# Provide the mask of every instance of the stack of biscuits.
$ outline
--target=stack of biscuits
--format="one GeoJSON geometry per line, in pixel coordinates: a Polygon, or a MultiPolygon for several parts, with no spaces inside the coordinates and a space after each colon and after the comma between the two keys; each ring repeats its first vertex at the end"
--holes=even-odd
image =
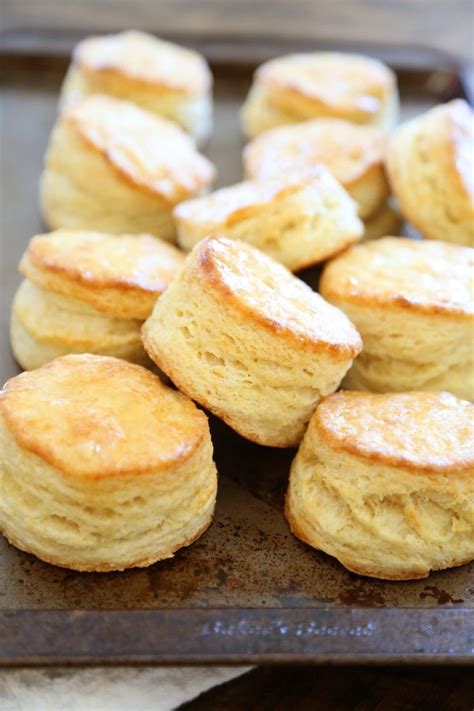
{"type": "Polygon", "coordinates": [[[195,541],[212,522],[218,479],[206,409],[241,436],[264,447],[298,448],[290,472],[285,514],[293,533],[305,543],[337,558],[346,568],[361,575],[397,580],[418,578],[474,559],[474,310],[472,283],[474,250],[473,115],[465,101],[454,100],[400,125],[396,75],[380,61],[359,55],[321,52],[285,56],[259,66],[241,112],[243,133],[249,140],[243,152],[243,182],[210,192],[217,171],[199,150],[212,133],[212,73],[201,55],[138,31],[86,39],[76,48],[62,88],[59,114],[47,149],[40,190],[43,219],[50,232],[32,237],[18,266],[23,278],[13,301],[11,319],[11,349],[25,372],[7,381],[0,399],[1,471],[0,529],[11,543],[49,563],[81,571],[109,571],[153,564],[195,541]],[[399,236],[405,220],[418,231],[418,239],[399,236]],[[300,271],[318,265],[319,283],[312,271],[300,271]]]}

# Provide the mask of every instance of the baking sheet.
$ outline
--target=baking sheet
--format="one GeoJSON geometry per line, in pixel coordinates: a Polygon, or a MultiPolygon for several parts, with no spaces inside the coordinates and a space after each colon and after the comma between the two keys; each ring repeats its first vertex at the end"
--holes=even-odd
{"type": "MultiPolygon", "coordinates": [[[[283,498],[293,451],[268,449],[246,442],[218,421],[210,418],[220,480],[216,514],[212,526],[200,540],[171,559],[148,568],[108,574],[82,574],[53,567],[11,547],[0,536],[0,664],[34,663],[155,662],[164,663],[321,662],[329,660],[336,662],[464,662],[474,656],[474,565],[435,573],[425,580],[400,583],[372,580],[349,573],[333,559],[302,544],[291,535],[282,514],[283,498]]],[[[9,37],[3,46],[2,67],[1,202],[1,318],[0,377],[3,381],[19,372],[9,349],[8,322],[11,299],[20,281],[15,267],[30,237],[43,230],[39,216],[37,194],[43,154],[55,116],[58,91],[67,62],[67,51],[76,38],[37,39],[9,37]]],[[[210,56],[216,76],[216,128],[207,152],[218,168],[218,185],[232,184],[241,178],[240,156],[243,143],[238,124],[238,109],[246,93],[256,62],[292,49],[263,42],[242,46],[225,41],[200,46],[210,56]]],[[[458,70],[444,56],[423,54],[391,48],[391,59],[398,67],[404,118],[463,92],[458,70]]]]}

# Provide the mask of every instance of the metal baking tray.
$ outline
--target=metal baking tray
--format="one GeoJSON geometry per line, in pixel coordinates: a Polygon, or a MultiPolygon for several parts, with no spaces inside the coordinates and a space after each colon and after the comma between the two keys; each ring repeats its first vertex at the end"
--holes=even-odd
{"type": "MultiPolygon", "coordinates": [[[[474,569],[472,565],[437,573],[424,580],[398,583],[373,580],[349,573],[333,559],[302,544],[291,535],[282,514],[283,497],[293,452],[260,447],[243,440],[211,417],[216,460],[220,476],[216,515],[212,526],[200,540],[171,559],[144,569],[108,574],[81,574],[54,567],[16,550],[0,537],[0,664],[199,663],[465,663],[474,658],[474,569]]],[[[55,34],[51,36],[18,32],[2,36],[1,63],[2,68],[1,281],[1,313],[0,376],[3,381],[19,372],[9,350],[8,325],[11,298],[20,280],[15,267],[30,237],[42,230],[37,197],[42,158],[55,116],[58,91],[71,48],[80,36],[55,34]]],[[[174,37],[205,52],[215,73],[216,128],[207,152],[218,167],[220,186],[240,180],[242,143],[237,112],[249,85],[252,72],[259,62],[282,53],[314,47],[311,43],[256,39],[245,42],[225,38],[209,40],[174,37]]],[[[452,59],[442,54],[410,48],[356,47],[386,60],[398,71],[404,118],[466,92],[461,70],[452,59]]]]}

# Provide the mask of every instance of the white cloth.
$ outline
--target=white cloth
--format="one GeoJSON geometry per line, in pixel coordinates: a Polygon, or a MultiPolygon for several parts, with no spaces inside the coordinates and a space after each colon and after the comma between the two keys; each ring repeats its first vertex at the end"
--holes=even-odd
{"type": "Polygon", "coordinates": [[[216,685],[221,684],[246,672],[249,667],[102,667],[98,668],[84,668],[8,669],[0,670],[0,711],[170,711],[216,685]]]}

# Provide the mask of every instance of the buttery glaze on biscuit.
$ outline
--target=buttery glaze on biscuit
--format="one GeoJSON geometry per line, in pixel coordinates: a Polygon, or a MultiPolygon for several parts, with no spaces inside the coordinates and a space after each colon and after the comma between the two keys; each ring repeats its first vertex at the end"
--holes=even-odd
{"type": "Polygon", "coordinates": [[[212,84],[212,76],[202,55],[194,51],[160,39],[143,32],[132,30],[113,35],[87,38],[77,45],[74,51],[74,61],[88,70],[124,74],[134,80],[178,91],[190,96],[199,94],[210,89],[212,84]]]}
{"type": "Polygon", "coordinates": [[[317,119],[300,124],[281,127],[266,132],[247,145],[243,154],[244,171],[248,178],[261,179],[278,179],[281,175],[312,176],[319,170],[319,164],[324,164],[359,205],[359,214],[364,220],[374,215],[387,199],[389,190],[384,168],[384,158],[387,140],[386,134],[380,128],[365,126],[358,126],[339,119],[317,119]]]}
{"type": "Polygon", "coordinates": [[[36,236],[31,240],[19,266],[19,270],[25,277],[14,298],[11,322],[11,344],[17,361],[26,369],[36,368],[61,355],[84,352],[112,355],[145,365],[150,365],[142,346],[140,334],[141,323],[150,315],[155,302],[182,267],[184,256],[174,247],[151,235],[115,235],[67,230],[59,230],[49,234],[36,236]]]}
{"type": "Polygon", "coordinates": [[[151,235],[109,235],[101,233],[59,230],[52,233],[39,235],[32,239],[20,262],[19,271],[26,277],[44,289],[82,300],[100,311],[116,317],[146,319],[150,314],[157,297],[163,292],[181,268],[184,261],[184,255],[173,246],[151,235]]]}
{"type": "Polygon", "coordinates": [[[468,104],[463,100],[458,99],[437,107],[401,125],[391,138],[387,156],[387,169],[392,189],[399,201],[404,214],[426,238],[474,246],[474,114],[468,104]]]}
{"type": "Polygon", "coordinates": [[[112,35],[86,38],[74,48],[72,62],[62,87],[60,103],[63,108],[90,94],[107,94],[132,101],[147,110],[176,122],[199,142],[205,141],[212,127],[212,75],[204,58],[198,53],[170,42],[166,42],[144,32],[127,31],[112,35]]]}
{"type": "Polygon", "coordinates": [[[316,118],[332,117],[344,119],[358,124],[375,125],[391,128],[398,119],[398,98],[395,75],[386,65],[372,58],[359,55],[330,52],[317,52],[284,56],[263,64],[257,70],[252,87],[241,112],[242,121],[245,133],[251,138],[276,126],[296,123],[316,118]]]}
{"type": "Polygon", "coordinates": [[[207,430],[206,417],[188,399],[162,384],[158,378],[144,369],[113,358],[85,355],[81,356],[66,356],[29,373],[18,376],[7,382],[2,397],[2,411],[9,431],[21,448],[37,456],[68,476],[93,479],[125,475],[138,475],[165,469],[187,459],[200,445],[207,430]],[[166,428],[161,427],[165,418],[166,428]],[[150,429],[142,426],[145,421],[150,429]]]}
{"type": "Polygon", "coordinates": [[[196,151],[190,138],[172,122],[149,113],[129,102],[102,95],[91,95],[74,104],[60,115],[51,136],[45,160],[45,168],[41,181],[41,200],[45,222],[52,228],[88,229],[114,233],[151,233],[169,241],[175,241],[175,231],[170,212],[176,203],[201,193],[212,183],[215,175],[214,167],[205,157],[196,151]]]}
{"type": "Polygon", "coordinates": [[[151,358],[181,390],[219,416],[244,437],[266,445],[284,447],[297,444],[314,409],[323,395],[335,390],[361,346],[358,333],[346,318],[282,266],[249,245],[219,236],[211,236],[200,242],[188,256],[183,270],[157,304],[143,329],[144,345],[151,358]]]}
{"type": "Polygon", "coordinates": [[[217,232],[253,245],[293,271],[315,264],[338,252],[360,239],[363,227],[357,216],[356,205],[324,166],[320,166],[311,179],[285,179],[265,181],[246,181],[218,191],[208,196],[181,203],[175,209],[173,214],[177,227],[179,245],[188,250],[210,233],[217,232]]]}
{"type": "Polygon", "coordinates": [[[341,314],[326,303],[302,281],[294,277],[255,249],[249,249],[241,243],[231,243],[226,239],[210,237],[198,253],[200,270],[204,277],[204,287],[221,293],[234,307],[255,320],[269,331],[277,333],[315,351],[328,350],[344,359],[355,355],[360,345],[358,336],[350,322],[341,318],[341,314]]]}
{"type": "Polygon", "coordinates": [[[294,534],[305,542],[334,556],[351,571],[368,576],[398,580],[426,577],[430,571],[465,564],[474,558],[474,406],[447,393],[414,392],[380,395],[352,392],[340,392],[326,398],[315,412],[291,469],[290,481],[286,504],[286,515],[294,534]]]}
{"type": "Polygon", "coordinates": [[[189,139],[172,122],[153,116],[130,103],[102,95],[90,97],[73,106],[63,114],[63,118],[76,130],[83,140],[93,147],[114,167],[116,171],[133,185],[139,186],[173,204],[183,199],[189,194],[200,190],[213,176],[213,170],[208,160],[195,152],[189,139]]]}
{"type": "Polygon", "coordinates": [[[472,476],[474,457],[472,446],[474,442],[474,407],[465,400],[460,400],[447,393],[407,393],[391,394],[386,397],[357,392],[340,392],[322,406],[322,410],[315,415],[320,432],[334,447],[370,461],[427,473],[451,471],[472,476]]]}
{"type": "Polygon", "coordinates": [[[5,461],[2,471],[2,500],[0,504],[0,529],[13,544],[49,562],[78,570],[106,571],[146,565],[173,555],[175,550],[194,541],[210,523],[216,494],[216,474],[207,419],[186,397],[162,384],[159,378],[142,368],[117,359],[90,355],[62,357],[37,370],[18,376],[7,382],[0,399],[0,430],[5,461]]]}
{"type": "Polygon", "coordinates": [[[327,265],[320,280],[320,290],[325,298],[342,309],[357,326],[364,340],[364,349],[344,381],[344,387],[381,392],[411,390],[447,390],[462,398],[473,399],[474,361],[472,347],[474,327],[474,303],[473,284],[474,250],[449,243],[414,241],[408,238],[385,238],[353,247],[327,265]]]}
{"type": "Polygon", "coordinates": [[[403,238],[386,237],[372,244],[360,245],[341,255],[327,266],[322,282],[322,290],[328,298],[343,298],[353,302],[389,305],[434,314],[456,315],[469,317],[474,312],[472,272],[474,265],[474,250],[441,242],[429,243],[403,238]]]}

